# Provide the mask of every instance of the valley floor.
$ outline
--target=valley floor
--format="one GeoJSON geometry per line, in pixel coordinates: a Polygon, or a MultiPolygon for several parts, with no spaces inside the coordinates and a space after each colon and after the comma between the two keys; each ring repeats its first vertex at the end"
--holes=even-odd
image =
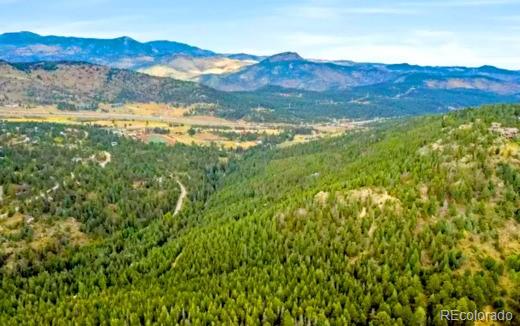
{"type": "Polygon", "coordinates": [[[162,142],[171,144],[176,143],[208,145],[214,144],[228,148],[242,148],[246,149],[258,145],[262,135],[278,135],[287,130],[303,127],[313,131],[311,134],[299,135],[295,133],[294,138],[288,139],[284,146],[332,136],[337,136],[356,128],[360,128],[371,121],[359,121],[355,122],[341,121],[326,123],[311,123],[303,124],[250,122],[239,120],[228,120],[208,115],[188,115],[188,109],[171,107],[164,104],[148,103],[150,104],[127,104],[120,106],[105,105],[96,111],[62,111],[53,106],[41,106],[29,108],[9,107],[0,107],[0,119],[23,122],[24,121],[47,122],[73,124],[92,125],[115,129],[127,136],[146,142],[162,142]],[[154,132],[153,128],[160,128],[160,132],[154,132]]]}

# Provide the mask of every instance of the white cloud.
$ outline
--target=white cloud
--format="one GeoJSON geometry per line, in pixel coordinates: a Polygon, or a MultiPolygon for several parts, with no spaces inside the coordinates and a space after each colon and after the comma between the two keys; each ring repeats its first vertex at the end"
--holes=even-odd
{"type": "MultiPolygon", "coordinates": [[[[324,34],[297,33],[281,36],[281,42],[289,48],[300,52],[303,56],[316,59],[343,60],[352,60],[360,62],[403,63],[426,65],[451,66],[455,65],[464,66],[480,66],[488,64],[494,64],[500,67],[519,69],[520,65],[515,54],[520,52],[512,47],[513,51],[506,53],[492,47],[486,51],[460,40],[454,32],[442,30],[416,30],[395,39],[379,34],[371,34],[357,35],[353,37],[324,34]]],[[[516,37],[506,40],[496,40],[496,42],[514,42],[516,37]]]]}
{"type": "Polygon", "coordinates": [[[300,48],[326,46],[335,46],[344,44],[353,39],[345,37],[331,35],[317,34],[306,33],[301,32],[280,36],[285,44],[290,47],[296,47],[300,48]]]}
{"type": "Polygon", "coordinates": [[[519,4],[520,2],[519,0],[448,0],[450,1],[442,0],[436,1],[427,1],[403,2],[398,5],[404,6],[421,7],[471,7],[492,6],[496,6],[512,4],[519,4]]]}
{"type": "Polygon", "coordinates": [[[329,3],[320,3],[312,2],[310,3],[306,3],[280,9],[279,14],[284,15],[290,15],[302,18],[311,19],[333,19],[342,18],[349,15],[409,15],[418,14],[417,10],[411,8],[395,6],[390,7],[384,6],[350,6],[343,3],[337,3],[333,4],[329,3]]]}
{"type": "Polygon", "coordinates": [[[121,27],[126,27],[128,23],[134,20],[137,16],[133,17],[129,16],[123,16],[119,17],[105,18],[86,20],[79,20],[61,21],[54,24],[50,24],[46,22],[35,21],[31,22],[31,26],[29,26],[25,23],[21,23],[19,26],[15,24],[10,26],[11,31],[24,30],[28,30],[43,35],[75,36],[80,37],[110,38],[114,37],[127,36],[128,30],[121,27]]]}
{"type": "Polygon", "coordinates": [[[493,20],[506,23],[519,23],[520,21],[520,15],[505,15],[501,16],[496,16],[492,18],[493,20]]]}
{"type": "Polygon", "coordinates": [[[456,44],[447,43],[441,46],[431,47],[419,47],[402,44],[359,44],[328,47],[320,49],[309,55],[317,58],[342,59],[346,59],[363,62],[402,63],[407,63],[423,65],[449,65],[480,66],[487,62],[481,58],[473,51],[456,44]]]}
{"type": "Polygon", "coordinates": [[[24,0],[0,0],[0,5],[7,5],[11,4],[18,3],[22,2],[24,0]]]}
{"type": "Polygon", "coordinates": [[[307,1],[293,6],[282,8],[281,13],[287,16],[287,14],[309,19],[316,19],[321,20],[342,18],[348,15],[383,15],[387,16],[392,15],[409,15],[428,14],[429,8],[440,7],[448,8],[465,7],[500,6],[511,4],[519,4],[520,0],[438,0],[434,1],[412,1],[394,2],[391,6],[379,4],[375,4],[371,6],[364,2],[362,6],[359,5],[360,1],[349,1],[345,2],[337,1],[307,1]]]}
{"type": "Polygon", "coordinates": [[[339,11],[340,13],[345,14],[357,14],[378,15],[410,15],[417,14],[418,11],[408,8],[386,7],[356,7],[352,8],[347,8],[339,11]]]}

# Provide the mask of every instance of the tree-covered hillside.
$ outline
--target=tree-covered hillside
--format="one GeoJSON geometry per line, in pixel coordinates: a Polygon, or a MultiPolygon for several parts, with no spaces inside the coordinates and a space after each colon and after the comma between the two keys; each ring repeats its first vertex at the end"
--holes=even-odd
{"type": "Polygon", "coordinates": [[[342,91],[314,92],[274,87],[269,87],[252,92],[238,92],[232,93],[233,97],[229,97],[224,104],[216,110],[217,115],[233,119],[244,119],[254,121],[321,121],[335,119],[350,119],[365,120],[377,118],[386,118],[443,113],[462,108],[486,104],[517,103],[520,97],[514,95],[498,95],[493,93],[470,89],[432,89],[420,88],[413,84],[402,83],[398,84],[389,83],[370,86],[358,87],[342,91]]]}
{"type": "MultiPolygon", "coordinates": [[[[516,316],[511,325],[518,324],[520,310],[520,146],[518,131],[520,124],[520,106],[495,106],[451,113],[447,115],[395,121],[340,137],[281,149],[262,146],[230,160],[225,170],[215,168],[205,169],[205,180],[214,180],[215,190],[197,198],[180,215],[151,219],[145,227],[125,228],[104,238],[48,258],[38,269],[11,273],[5,265],[1,267],[0,324],[109,324],[118,325],[163,324],[199,324],[346,325],[449,325],[438,318],[441,309],[512,311],[516,316]]],[[[191,189],[198,189],[204,184],[193,184],[191,189]]]]}
{"type": "Polygon", "coordinates": [[[220,168],[219,158],[222,154],[215,148],[206,148],[179,145],[172,147],[156,144],[147,145],[120,137],[108,130],[55,124],[25,123],[0,123],[0,264],[6,273],[37,273],[45,269],[41,264],[52,263],[53,255],[60,255],[64,250],[100,241],[118,232],[129,232],[143,228],[168,213],[174,212],[181,192],[180,184],[189,189],[200,189],[190,193],[192,201],[204,197],[213,183],[208,177],[220,168]]]}

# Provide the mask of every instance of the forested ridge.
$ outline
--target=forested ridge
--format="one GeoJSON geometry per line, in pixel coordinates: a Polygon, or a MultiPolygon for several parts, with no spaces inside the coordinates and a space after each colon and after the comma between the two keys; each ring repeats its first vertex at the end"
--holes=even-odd
{"type": "MultiPolygon", "coordinates": [[[[7,257],[1,261],[0,324],[109,324],[117,325],[164,324],[199,324],[346,325],[449,325],[438,318],[441,309],[513,311],[515,318],[510,324],[518,324],[520,311],[520,147],[518,135],[520,106],[501,105],[453,112],[446,115],[392,121],[340,137],[280,149],[267,144],[238,155],[213,148],[177,147],[138,144],[95,129],[89,129],[89,144],[82,158],[103,151],[122,150],[103,168],[95,163],[53,170],[55,178],[70,173],[69,169],[92,169],[97,177],[105,176],[119,163],[121,170],[108,179],[114,186],[135,169],[126,165],[144,160],[148,178],[174,166],[192,177],[180,175],[190,191],[190,202],[180,215],[172,216],[172,207],[159,201],[144,208],[144,222],[125,218],[133,212],[122,207],[116,223],[106,216],[89,228],[89,218],[71,208],[44,210],[39,203],[22,206],[24,211],[53,221],[73,217],[82,223],[79,229],[88,236],[86,240],[42,257],[22,256],[29,262],[17,265],[15,273],[7,257]],[[143,152],[131,152],[134,146],[143,152]]],[[[22,184],[17,171],[30,171],[26,157],[46,154],[15,148],[2,137],[1,184],[22,184]]],[[[25,180],[43,190],[53,186],[52,180],[25,180]]],[[[14,134],[35,126],[2,124],[14,134]]],[[[39,142],[54,142],[53,151],[60,152],[54,133],[39,142]]],[[[172,178],[168,197],[176,198],[179,191],[172,178]]],[[[146,205],[148,197],[139,193],[133,205],[146,205]]],[[[15,193],[3,196],[12,204],[15,193]]],[[[62,128],[57,126],[37,125],[41,128],[62,128]]],[[[17,239],[3,238],[5,244],[17,239]]]]}
{"type": "MultiPolygon", "coordinates": [[[[69,111],[85,110],[96,111],[108,103],[118,108],[126,103],[143,103],[156,102],[189,109],[189,114],[208,114],[234,120],[244,120],[262,122],[294,122],[327,121],[334,119],[356,119],[360,120],[420,115],[428,113],[442,113],[453,109],[492,103],[509,103],[518,101],[518,95],[512,93],[498,94],[488,90],[457,88],[428,88],[423,85],[429,81],[424,75],[420,78],[412,74],[398,83],[391,82],[357,87],[341,90],[332,90],[317,92],[271,86],[252,91],[234,92],[224,92],[191,82],[150,76],[133,71],[113,68],[80,62],[47,62],[11,63],[0,60],[0,106],[29,108],[44,105],[52,105],[61,110],[69,111]]],[[[485,85],[489,80],[476,80],[480,86],[485,85]]]]}

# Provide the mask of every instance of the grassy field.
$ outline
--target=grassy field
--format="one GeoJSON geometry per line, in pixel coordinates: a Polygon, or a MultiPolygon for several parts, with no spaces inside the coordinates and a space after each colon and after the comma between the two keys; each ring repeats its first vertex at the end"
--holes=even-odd
{"type": "MultiPolygon", "coordinates": [[[[8,107],[0,107],[0,119],[23,122],[28,121],[93,125],[117,130],[123,135],[146,142],[161,142],[169,144],[182,143],[186,144],[209,145],[213,144],[230,149],[241,148],[245,149],[258,145],[262,136],[275,136],[287,131],[303,127],[299,125],[276,123],[254,123],[238,120],[228,120],[209,115],[189,115],[190,108],[184,108],[174,107],[166,104],[150,103],[131,103],[119,106],[104,104],[96,111],[62,111],[53,106],[41,106],[30,108],[8,107]],[[233,134],[234,138],[228,137],[233,134]]],[[[354,128],[353,124],[346,122],[331,124],[315,124],[303,126],[313,130],[312,134],[306,135],[299,135],[296,131],[295,136],[281,144],[284,146],[311,141],[320,138],[338,136],[354,128]]]]}

